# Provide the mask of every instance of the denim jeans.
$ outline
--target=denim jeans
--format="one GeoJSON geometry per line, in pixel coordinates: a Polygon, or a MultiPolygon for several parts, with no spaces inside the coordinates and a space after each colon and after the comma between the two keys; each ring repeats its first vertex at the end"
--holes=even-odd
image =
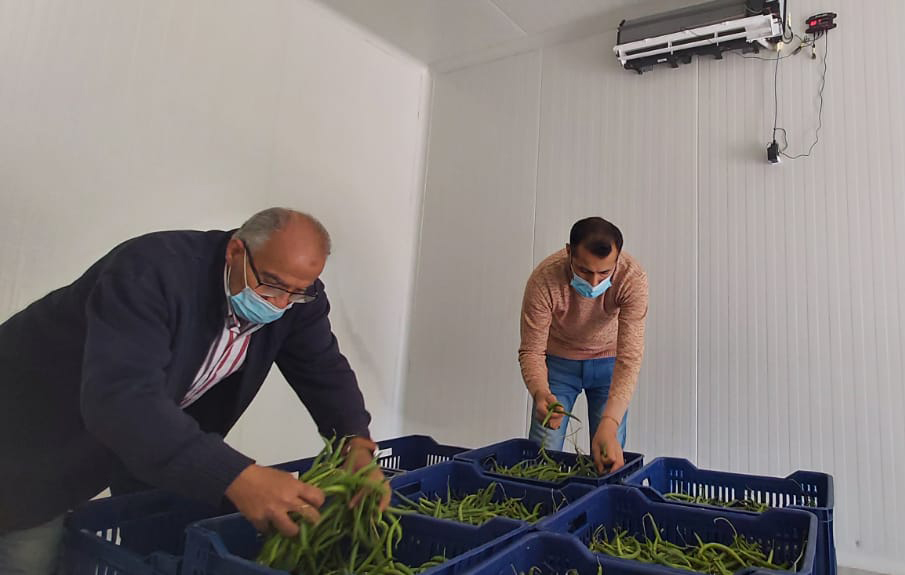
{"type": "MultiPolygon", "coordinates": [[[[580,393],[585,391],[589,415],[586,427],[592,441],[603,413],[608,396],[615,364],[615,358],[607,358],[584,360],[571,360],[548,355],[546,360],[550,390],[563,405],[565,410],[571,412],[580,393]]],[[[562,450],[566,437],[567,427],[565,419],[557,431],[542,427],[541,423],[534,418],[532,413],[532,419],[529,435],[530,439],[552,450],[562,450]]],[[[626,413],[618,429],[617,438],[624,449],[626,436],[626,424],[628,413],[626,413]]]]}
{"type": "Polygon", "coordinates": [[[63,532],[63,517],[60,516],[45,524],[32,528],[10,532],[0,536],[0,575],[50,575],[56,572],[59,556],[60,545],[63,532]]]}

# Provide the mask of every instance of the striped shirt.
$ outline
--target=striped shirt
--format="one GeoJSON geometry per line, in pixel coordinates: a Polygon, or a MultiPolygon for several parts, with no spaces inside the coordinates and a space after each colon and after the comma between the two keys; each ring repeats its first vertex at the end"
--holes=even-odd
{"type": "Polygon", "coordinates": [[[227,309],[227,315],[223,329],[218,337],[213,341],[206,357],[186,394],[180,403],[180,408],[186,408],[217,384],[240,369],[244,363],[252,333],[264,326],[260,324],[253,324],[240,320],[235,314],[231,306],[228,282],[227,268],[224,268],[224,288],[226,293],[227,309]]]}

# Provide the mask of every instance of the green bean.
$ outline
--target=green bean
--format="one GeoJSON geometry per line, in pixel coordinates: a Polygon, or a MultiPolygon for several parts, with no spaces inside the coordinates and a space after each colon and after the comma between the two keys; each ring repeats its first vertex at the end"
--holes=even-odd
{"type": "Polygon", "coordinates": [[[572,418],[580,422],[580,420],[571,413],[566,411],[565,410],[563,404],[559,402],[555,402],[547,406],[548,411],[546,416],[543,421],[542,426],[546,428],[548,426],[549,422],[554,414],[560,414],[566,417],[572,418]]]}
{"type": "Polygon", "coordinates": [[[600,476],[592,458],[581,453],[576,454],[576,461],[574,465],[563,462],[558,462],[549,455],[544,447],[541,447],[535,459],[522,461],[512,466],[504,466],[494,461],[490,467],[492,472],[508,476],[526,479],[533,479],[552,482],[559,482],[569,478],[576,477],[596,478],[600,476]]]}
{"type": "Polygon", "coordinates": [[[759,543],[748,541],[737,533],[731,523],[724,518],[718,518],[732,526],[734,537],[730,544],[702,541],[698,534],[694,534],[697,544],[678,545],[663,538],[653,516],[647,513],[642,519],[642,532],[641,539],[621,529],[608,530],[606,526],[600,525],[594,530],[588,545],[591,551],[640,562],[657,564],[669,567],[694,571],[714,575],[730,575],[737,570],[752,567],[785,570],[787,566],[774,563],[774,548],[766,554],[759,543]],[[646,529],[649,522],[653,530],[653,535],[648,535],[646,529]]]}
{"type": "Polygon", "coordinates": [[[257,558],[258,563],[278,569],[295,572],[320,573],[327,575],[416,575],[426,569],[446,562],[446,557],[435,557],[423,565],[407,565],[394,558],[394,551],[403,539],[402,526],[398,516],[411,512],[397,508],[380,511],[380,503],[387,487],[368,479],[370,472],[379,468],[375,460],[354,473],[343,466],[345,440],[334,441],[325,439],[325,447],[315,459],[308,471],[300,475],[299,480],[320,488],[328,498],[321,510],[321,520],[315,525],[308,524],[301,516],[292,513],[291,518],[300,526],[298,535],[291,538],[275,533],[266,539],[257,558]],[[364,495],[354,508],[350,508],[350,501],[364,490],[364,495]]]}
{"type": "Polygon", "coordinates": [[[446,501],[436,494],[432,500],[421,496],[418,503],[400,496],[406,509],[437,518],[453,520],[464,523],[479,525],[497,517],[504,517],[534,523],[547,513],[556,509],[556,498],[551,495],[551,504],[546,507],[543,502],[535,504],[530,510],[521,499],[507,497],[503,494],[497,495],[499,484],[494,482],[476,492],[457,496],[448,489],[446,501]]]}
{"type": "MultiPolygon", "coordinates": [[[[703,496],[693,496],[688,494],[676,492],[664,494],[665,499],[679,502],[713,506],[762,513],[771,508],[768,504],[758,502],[749,498],[728,500],[726,501],[714,498],[710,498],[703,496]]],[[[812,501],[806,501],[802,503],[806,506],[814,506],[812,501]]]]}

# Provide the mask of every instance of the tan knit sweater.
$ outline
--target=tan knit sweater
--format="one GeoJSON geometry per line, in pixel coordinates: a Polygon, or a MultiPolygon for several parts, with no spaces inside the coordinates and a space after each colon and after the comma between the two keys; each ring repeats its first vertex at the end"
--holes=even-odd
{"type": "Polygon", "coordinates": [[[521,345],[519,349],[519,359],[524,381],[530,393],[548,388],[546,354],[576,360],[616,357],[616,362],[609,398],[619,398],[627,405],[634,393],[643,355],[645,322],[648,308],[648,286],[647,275],[638,262],[626,252],[620,254],[610,287],[603,296],[592,299],[581,296],[570,285],[572,277],[567,252],[563,249],[542,261],[529,278],[524,295],[521,322],[521,345]]]}

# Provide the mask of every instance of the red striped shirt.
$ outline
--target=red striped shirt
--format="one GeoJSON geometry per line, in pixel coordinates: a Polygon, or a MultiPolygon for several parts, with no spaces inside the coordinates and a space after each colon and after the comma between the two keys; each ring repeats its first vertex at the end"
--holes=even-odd
{"type": "Polygon", "coordinates": [[[217,384],[240,369],[244,362],[252,334],[263,326],[259,324],[249,324],[239,321],[232,309],[229,298],[226,270],[224,270],[224,283],[227,299],[227,315],[223,329],[217,338],[213,341],[206,357],[186,394],[180,403],[181,409],[189,406],[217,384]]]}

